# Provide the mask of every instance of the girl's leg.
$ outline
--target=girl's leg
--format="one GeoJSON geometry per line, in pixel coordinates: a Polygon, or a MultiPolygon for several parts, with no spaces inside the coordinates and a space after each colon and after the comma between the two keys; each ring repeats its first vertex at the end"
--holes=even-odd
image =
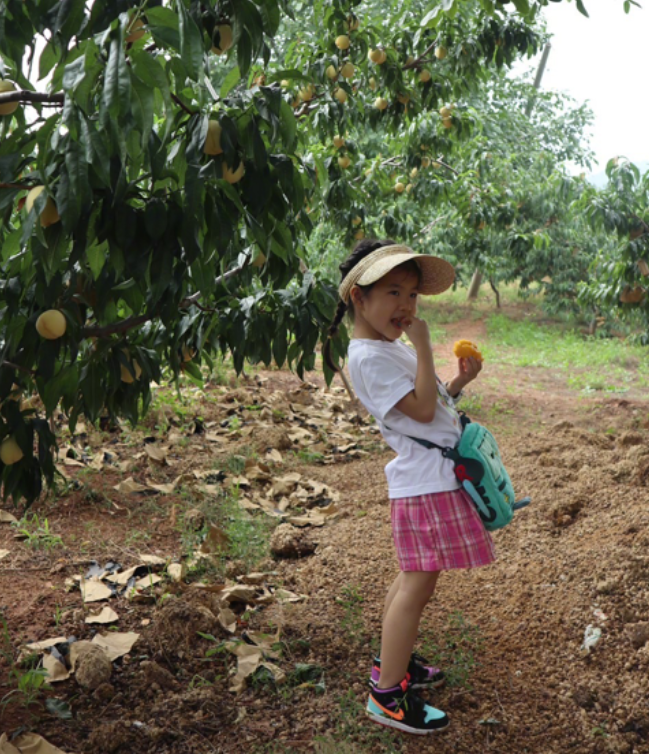
{"type": "Polygon", "coordinates": [[[405,677],[411,653],[415,643],[422,611],[434,592],[439,572],[402,572],[396,580],[391,589],[398,585],[387,609],[383,625],[381,649],[381,672],[378,687],[385,689],[398,685],[405,677]]]}
{"type": "Polygon", "coordinates": [[[401,570],[394,580],[390,588],[386,597],[384,607],[383,616],[382,620],[384,622],[391,603],[399,589],[402,574],[401,570]]]}

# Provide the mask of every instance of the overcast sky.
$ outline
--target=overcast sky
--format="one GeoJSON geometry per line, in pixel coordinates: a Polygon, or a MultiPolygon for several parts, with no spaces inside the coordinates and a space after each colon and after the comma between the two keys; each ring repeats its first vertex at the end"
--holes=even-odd
{"type": "Polygon", "coordinates": [[[622,0],[584,0],[591,18],[585,17],[577,11],[575,3],[551,3],[545,12],[549,30],[553,34],[552,47],[542,83],[543,88],[566,91],[580,103],[588,100],[595,117],[590,142],[600,166],[593,164],[593,173],[603,170],[608,160],[616,155],[625,156],[635,163],[649,160],[649,0],[640,0],[643,8],[632,7],[628,15],[624,13],[622,0]]]}

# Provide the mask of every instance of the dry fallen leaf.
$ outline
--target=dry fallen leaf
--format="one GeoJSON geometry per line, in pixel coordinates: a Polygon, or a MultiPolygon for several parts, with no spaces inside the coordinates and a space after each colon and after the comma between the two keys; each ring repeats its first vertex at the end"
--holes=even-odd
{"type": "Polygon", "coordinates": [[[104,635],[98,634],[92,639],[92,643],[101,647],[108,655],[112,661],[129,653],[136,642],[139,638],[140,634],[133,632],[114,633],[104,635]]]}
{"type": "Polygon", "coordinates": [[[167,455],[168,449],[148,443],[144,447],[147,455],[151,460],[162,465],[168,465],[167,455]]]}
{"type": "Polygon", "coordinates": [[[15,516],[7,511],[3,510],[0,510],[0,523],[9,523],[18,522],[15,516]]]}
{"type": "Polygon", "coordinates": [[[80,586],[83,602],[87,603],[99,601],[110,598],[113,593],[109,587],[101,581],[95,580],[94,579],[88,580],[82,579],[80,582],[80,586]]]}
{"type": "Polygon", "coordinates": [[[4,549],[0,549],[0,560],[1,560],[6,557],[10,554],[10,550],[4,549]]]}
{"type": "Polygon", "coordinates": [[[178,475],[172,482],[165,484],[159,484],[153,483],[147,480],[148,489],[154,490],[163,494],[171,494],[175,489],[181,480],[183,475],[178,475]]]}
{"type": "Polygon", "coordinates": [[[237,623],[237,618],[235,613],[231,609],[227,608],[224,608],[219,611],[218,620],[220,624],[224,629],[230,633],[234,633],[236,629],[237,623]]]}
{"type": "Polygon", "coordinates": [[[85,623],[90,624],[98,623],[103,624],[110,623],[118,620],[119,618],[118,614],[108,606],[106,606],[97,615],[88,615],[85,620],[85,623]]]}
{"type": "Polygon", "coordinates": [[[10,743],[6,733],[0,734],[0,754],[66,754],[66,752],[51,744],[40,735],[33,733],[24,733],[15,738],[10,743]]]}
{"type": "Polygon", "coordinates": [[[49,653],[45,653],[43,657],[43,667],[47,673],[47,680],[52,683],[62,681],[68,679],[70,676],[70,671],[59,660],[49,653]]]}
{"type": "Polygon", "coordinates": [[[30,643],[25,645],[27,649],[38,652],[44,650],[61,643],[67,643],[67,637],[63,636],[53,638],[49,639],[30,643]]]}
{"type": "Polygon", "coordinates": [[[128,494],[147,491],[148,487],[139,483],[135,482],[131,476],[113,487],[116,491],[123,493],[128,494]]]}
{"type": "Polygon", "coordinates": [[[239,584],[235,584],[221,589],[221,601],[226,602],[240,601],[243,602],[254,602],[257,590],[256,587],[239,584]]]}
{"type": "Polygon", "coordinates": [[[184,564],[178,563],[171,563],[167,568],[167,572],[171,580],[175,582],[180,582],[185,577],[186,573],[186,568],[184,564]]]}

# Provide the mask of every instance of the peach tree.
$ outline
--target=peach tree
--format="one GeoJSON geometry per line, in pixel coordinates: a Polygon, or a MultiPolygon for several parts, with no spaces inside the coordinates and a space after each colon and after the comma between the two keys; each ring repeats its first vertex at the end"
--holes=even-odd
{"type": "Polygon", "coordinates": [[[355,198],[357,159],[353,146],[331,155],[328,142],[351,126],[389,135],[418,114],[431,113],[430,127],[440,139],[456,140],[468,127],[448,103],[483,85],[493,69],[539,49],[536,19],[548,0],[449,0],[376,3],[357,0],[108,0],[91,4],[78,0],[2,0],[0,7],[0,287],[0,465],[4,496],[33,500],[54,477],[52,414],[59,408],[73,429],[78,418],[125,417],[135,423],[151,402],[150,382],[184,375],[200,383],[204,368],[228,353],[239,371],[247,361],[289,365],[301,373],[315,366],[315,351],[335,304],[335,288],[306,269],[303,243],[322,215],[340,215],[355,198]],[[37,405],[26,396],[38,393],[37,405]]]}

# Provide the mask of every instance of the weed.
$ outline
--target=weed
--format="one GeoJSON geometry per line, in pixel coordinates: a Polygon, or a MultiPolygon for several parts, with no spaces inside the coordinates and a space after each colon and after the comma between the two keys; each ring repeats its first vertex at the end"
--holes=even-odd
{"type": "Polygon", "coordinates": [[[477,658],[483,648],[483,638],[479,627],[468,622],[461,612],[454,612],[449,615],[446,628],[443,633],[440,642],[430,639],[424,639],[422,643],[422,653],[434,664],[443,667],[447,680],[447,685],[451,687],[462,686],[470,689],[469,679],[474,669],[479,663],[477,658]]]}
{"type": "Polygon", "coordinates": [[[61,537],[54,535],[50,530],[48,518],[41,520],[37,514],[33,514],[30,519],[26,514],[19,522],[13,522],[12,525],[17,529],[17,533],[22,537],[26,545],[35,549],[39,549],[50,550],[63,545],[61,537]]]}
{"type": "Polygon", "coordinates": [[[323,453],[315,451],[299,450],[297,453],[298,458],[304,462],[308,464],[321,462],[325,457],[323,453]]]}
{"type": "Polygon", "coordinates": [[[338,597],[335,601],[344,609],[344,615],[341,624],[341,628],[355,641],[360,642],[363,638],[362,604],[364,599],[355,585],[342,587],[342,597],[338,597]]]}
{"type": "MultiPolygon", "coordinates": [[[[541,325],[532,321],[514,321],[501,314],[496,314],[489,317],[487,324],[490,339],[498,344],[498,360],[517,366],[537,366],[565,373],[569,387],[579,390],[614,392],[625,392],[635,383],[641,387],[649,384],[649,370],[642,346],[633,346],[620,339],[595,339],[557,325],[541,325]],[[637,360],[637,371],[627,368],[630,359],[637,360]]],[[[487,344],[484,349],[487,358],[495,356],[493,346],[487,344]]]]}
{"type": "Polygon", "coordinates": [[[367,720],[364,701],[360,700],[351,689],[336,699],[339,706],[339,713],[335,733],[315,738],[316,747],[315,751],[321,754],[354,754],[381,752],[385,754],[397,754],[402,751],[402,741],[396,733],[367,720]]]}
{"type": "MultiPolygon", "coordinates": [[[[10,637],[7,623],[4,617],[0,615],[0,621],[2,628],[0,643],[0,654],[11,668],[8,681],[16,686],[0,699],[0,710],[4,711],[6,707],[13,698],[17,698],[21,706],[27,708],[36,701],[42,691],[52,688],[46,683],[47,671],[41,667],[29,667],[24,670],[18,665],[14,664],[10,637]]],[[[40,658],[35,658],[38,663],[40,658]]]]}

